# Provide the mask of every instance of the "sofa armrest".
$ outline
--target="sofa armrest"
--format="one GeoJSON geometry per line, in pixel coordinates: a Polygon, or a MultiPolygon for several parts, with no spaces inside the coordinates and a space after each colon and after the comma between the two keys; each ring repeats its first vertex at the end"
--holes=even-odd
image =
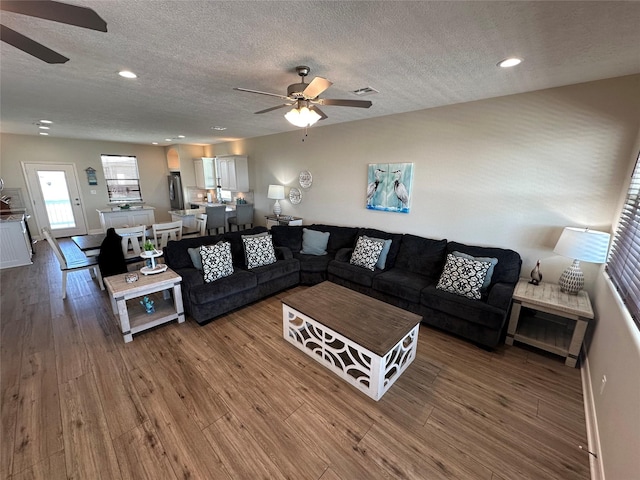
{"type": "Polygon", "coordinates": [[[505,283],[495,283],[491,288],[487,300],[487,304],[501,309],[507,311],[511,303],[513,293],[515,286],[511,284],[505,283]]]}
{"type": "Polygon", "coordinates": [[[336,252],[335,259],[335,260],[343,262],[349,262],[353,251],[353,248],[341,248],[336,252]]]}
{"type": "Polygon", "coordinates": [[[282,246],[278,246],[274,248],[276,256],[277,259],[286,260],[292,259],[293,258],[293,254],[290,248],[282,246]]]}

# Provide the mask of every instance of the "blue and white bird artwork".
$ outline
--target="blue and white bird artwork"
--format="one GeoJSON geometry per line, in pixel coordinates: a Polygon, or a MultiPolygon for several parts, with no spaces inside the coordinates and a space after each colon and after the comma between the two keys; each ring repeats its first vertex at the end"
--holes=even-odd
{"type": "Polygon", "coordinates": [[[374,210],[405,213],[409,213],[410,209],[410,204],[413,173],[413,163],[396,163],[394,164],[370,164],[368,168],[367,191],[367,197],[366,208],[374,210]]]}
{"type": "Polygon", "coordinates": [[[379,168],[375,169],[375,170],[374,177],[376,179],[368,184],[367,193],[367,205],[371,205],[372,200],[378,189],[379,185],[381,182],[381,174],[387,172],[379,168]]]}

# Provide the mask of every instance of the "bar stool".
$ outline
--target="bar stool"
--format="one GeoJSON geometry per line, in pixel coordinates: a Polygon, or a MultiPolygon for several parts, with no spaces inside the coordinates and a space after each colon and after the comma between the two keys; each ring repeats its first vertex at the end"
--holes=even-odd
{"type": "Polygon", "coordinates": [[[253,204],[240,204],[236,206],[236,217],[230,217],[228,221],[229,225],[229,230],[232,231],[232,225],[235,225],[237,230],[241,230],[240,225],[244,230],[248,224],[250,229],[253,225],[254,208],[253,204]]]}
{"type": "Polygon", "coordinates": [[[227,230],[226,225],[227,225],[226,216],[226,205],[221,205],[219,206],[207,206],[205,210],[207,217],[206,230],[209,235],[211,230],[215,230],[215,234],[218,234],[219,229],[222,228],[224,234],[227,230]]]}

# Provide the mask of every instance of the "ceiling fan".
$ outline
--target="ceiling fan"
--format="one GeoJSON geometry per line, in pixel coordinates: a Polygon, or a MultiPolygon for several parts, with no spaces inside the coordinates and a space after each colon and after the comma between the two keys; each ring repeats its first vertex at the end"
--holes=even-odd
{"type": "Polygon", "coordinates": [[[321,77],[315,77],[309,84],[305,83],[305,77],[310,73],[310,66],[296,66],[296,72],[301,78],[301,82],[289,85],[287,89],[287,95],[283,95],[236,87],[234,90],[277,97],[287,101],[286,103],[255,112],[257,114],[266,113],[278,109],[290,106],[295,107],[284,116],[288,121],[294,125],[301,127],[310,126],[319,121],[328,117],[317,105],[338,106],[368,108],[372,105],[371,101],[341,99],[331,99],[317,98],[332,85],[331,81],[321,77]]]}
{"type": "MultiPolygon", "coordinates": [[[[107,32],[107,24],[94,10],[87,8],[51,0],[23,1],[9,1],[1,0],[0,5],[0,10],[76,26],[103,32],[107,32]]],[[[70,59],[4,25],[0,25],[0,40],[13,46],[49,64],[65,63],[70,59]]]]}

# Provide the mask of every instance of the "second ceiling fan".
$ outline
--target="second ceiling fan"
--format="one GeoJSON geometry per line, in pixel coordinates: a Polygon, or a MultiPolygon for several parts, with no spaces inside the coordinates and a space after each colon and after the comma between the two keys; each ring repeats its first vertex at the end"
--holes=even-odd
{"type": "Polygon", "coordinates": [[[328,117],[318,106],[338,106],[368,108],[372,105],[371,101],[340,99],[331,99],[317,98],[332,85],[331,81],[321,77],[315,77],[309,84],[305,83],[305,78],[311,70],[308,66],[296,66],[296,72],[301,78],[301,82],[289,85],[287,89],[287,95],[278,94],[237,87],[233,89],[240,91],[277,97],[287,101],[286,103],[255,112],[257,115],[293,105],[295,107],[284,116],[291,123],[299,127],[306,127],[328,117]]]}

